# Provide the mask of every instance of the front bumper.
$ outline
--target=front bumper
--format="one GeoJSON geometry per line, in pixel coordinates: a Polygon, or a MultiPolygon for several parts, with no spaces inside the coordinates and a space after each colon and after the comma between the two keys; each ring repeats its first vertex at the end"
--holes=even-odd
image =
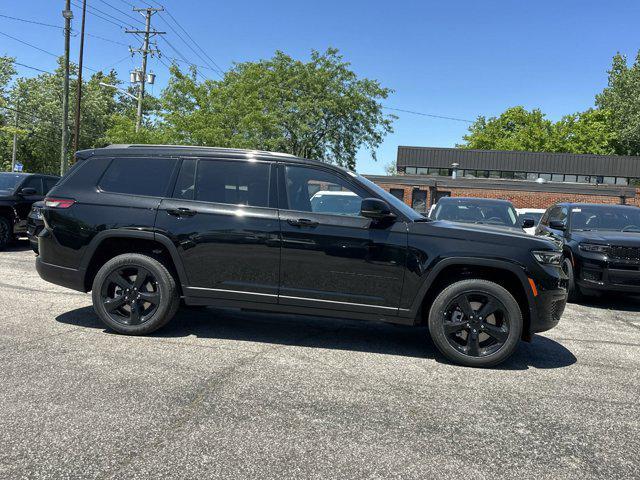
{"type": "Polygon", "coordinates": [[[622,292],[636,294],[640,294],[640,263],[635,261],[616,260],[605,257],[601,259],[591,258],[579,258],[579,268],[577,272],[576,284],[584,290],[599,291],[605,292],[609,291],[614,292],[622,292]]]}
{"type": "Polygon", "coordinates": [[[540,291],[534,299],[535,315],[532,315],[530,323],[530,333],[537,333],[546,331],[552,329],[558,324],[563,313],[567,302],[568,293],[566,288],[561,287],[550,290],[540,291]]]}

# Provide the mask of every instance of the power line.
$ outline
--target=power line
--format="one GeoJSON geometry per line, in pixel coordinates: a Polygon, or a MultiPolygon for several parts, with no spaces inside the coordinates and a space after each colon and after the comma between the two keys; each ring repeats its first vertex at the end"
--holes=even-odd
{"type": "MultiPolygon", "coordinates": [[[[121,23],[118,23],[92,11],[90,10],[95,8],[93,7],[89,7],[88,5],[89,10],[88,10],[91,15],[101,19],[116,26],[121,29],[127,28],[121,23]]],[[[82,8],[82,6],[78,4],[75,0],[72,0],[72,4],[76,7],[78,8],[82,8]]],[[[111,17],[114,18],[116,17],[111,17]]]]}
{"type": "Polygon", "coordinates": [[[126,12],[116,7],[109,3],[105,0],[98,0],[102,3],[108,6],[122,15],[134,21],[134,22],[145,23],[139,18],[133,17],[133,16],[126,12]]]}
{"type": "Polygon", "coordinates": [[[36,46],[25,41],[0,31],[0,35],[2,35],[20,43],[23,44],[47,54],[56,58],[58,57],[58,55],[36,46]]]}
{"type": "Polygon", "coordinates": [[[47,23],[16,17],[0,14],[0,18],[1,17],[22,22],[32,24],[49,27],[59,29],[64,29],[64,27],[47,23]]]}
{"type": "Polygon", "coordinates": [[[459,118],[446,116],[442,115],[432,114],[414,111],[395,108],[384,106],[382,108],[389,110],[395,111],[412,114],[416,115],[429,117],[449,120],[462,122],[469,123],[476,123],[472,120],[465,119],[459,118]]]}
{"type": "Polygon", "coordinates": [[[49,71],[45,70],[35,67],[28,65],[15,61],[13,63],[20,66],[44,73],[54,75],[54,72],[49,71]]]}
{"type": "Polygon", "coordinates": [[[115,44],[122,46],[128,47],[129,45],[125,43],[121,42],[120,42],[90,33],[86,33],[87,36],[98,39],[115,44]]]}

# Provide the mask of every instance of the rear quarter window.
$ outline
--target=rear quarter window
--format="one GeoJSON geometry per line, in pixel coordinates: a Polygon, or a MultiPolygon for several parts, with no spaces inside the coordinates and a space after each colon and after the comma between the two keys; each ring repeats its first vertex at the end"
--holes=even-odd
{"type": "Polygon", "coordinates": [[[106,192],[148,196],[162,196],[166,194],[177,160],[170,158],[151,158],[117,157],[112,160],[99,183],[100,189],[106,192]]]}

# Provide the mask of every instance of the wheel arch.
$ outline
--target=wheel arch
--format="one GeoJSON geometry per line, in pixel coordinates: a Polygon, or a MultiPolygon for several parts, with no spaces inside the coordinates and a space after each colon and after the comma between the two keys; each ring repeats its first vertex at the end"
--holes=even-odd
{"type": "Polygon", "coordinates": [[[79,268],[84,272],[84,283],[85,291],[90,291],[93,280],[99,268],[112,258],[123,253],[142,253],[161,260],[176,279],[181,295],[183,286],[187,286],[187,278],[179,255],[173,242],[166,236],[152,231],[120,230],[107,230],[96,235],[89,245],[79,268]]]}
{"type": "Polygon", "coordinates": [[[422,324],[426,322],[429,310],[437,295],[447,286],[454,282],[461,280],[475,278],[487,280],[497,283],[509,291],[520,305],[526,304],[528,308],[522,308],[523,322],[523,339],[529,340],[531,319],[535,312],[533,295],[528,279],[522,267],[505,261],[490,259],[463,257],[445,259],[437,264],[423,285],[413,307],[416,317],[416,322],[422,324]]]}

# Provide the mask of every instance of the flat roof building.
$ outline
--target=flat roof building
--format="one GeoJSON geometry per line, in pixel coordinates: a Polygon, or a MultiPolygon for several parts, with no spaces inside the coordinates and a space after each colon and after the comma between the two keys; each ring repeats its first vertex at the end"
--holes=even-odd
{"type": "Polygon", "coordinates": [[[634,156],[599,155],[537,152],[482,150],[451,148],[399,146],[397,156],[397,172],[409,175],[450,176],[456,163],[458,177],[477,178],[498,178],[535,181],[538,177],[548,181],[559,182],[629,185],[637,183],[640,178],[640,157],[634,156]]]}

